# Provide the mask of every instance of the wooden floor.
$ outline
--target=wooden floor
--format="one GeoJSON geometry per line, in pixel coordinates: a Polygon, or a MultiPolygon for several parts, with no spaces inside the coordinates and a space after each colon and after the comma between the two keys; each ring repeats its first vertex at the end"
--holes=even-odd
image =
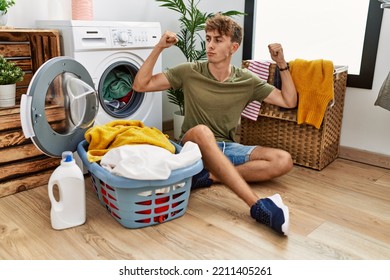
{"type": "Polygon", "coordinates": [[[187,212],[180,218],[158,225],[140,229],[126,229],[116,222],[98,201],[91,187],[90,177],[86,177],[87,201],[87,221],[84,225],[61,231],[52,230],[50,223],[50,205],[46,185],[0,199],[0,259],[130,259],[146,260],[161,259],[200,260],[205,259],[296,259],[300,260],[349,259],[390,259],[390,170],[375,167],[345,160],[338,159],[321,172],[297,166],[287,175],[265,183],[253,185],[253,189],[261,196],[268,196],[279,192],[290,209],[290,235],[283,238],[266,227],[255,222],[249,217],[249,208],[223,185],[215,185],[210,188],[195,190],[191,194],[187,212]]]}

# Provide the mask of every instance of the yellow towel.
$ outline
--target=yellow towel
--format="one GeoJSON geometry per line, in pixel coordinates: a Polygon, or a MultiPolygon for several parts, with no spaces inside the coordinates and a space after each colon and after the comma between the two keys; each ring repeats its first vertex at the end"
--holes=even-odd
{"type": "Polygon", "coordinates": [[[128,144],[148,144],[158,146],[166,149],[172,153],[176,152],[173,144],[168,140],[168,136],[164,134],[159,130],[157,128],[145,126],[142,121],[134,120],[116,120],[103,125],[95,126],[87,130],[84,137],[89,144],[87,155],[88,160],[91,162],[95,162],[100,160],[107,153],[109,149],[128,144]]]}
{"type": "Polygon", "coordinates": [[[297,123],[299,124],[306,123],[315,126],[318,130],[322,123],[326,109],[330,101],[334,99],[333,75],[334,67],[332,61],[324,60],[322,59],[309,61],[301,59],[297,59],[290,62],[290,71],[296,88],[299,95],[298,109],[297,114],[297,123]]]}

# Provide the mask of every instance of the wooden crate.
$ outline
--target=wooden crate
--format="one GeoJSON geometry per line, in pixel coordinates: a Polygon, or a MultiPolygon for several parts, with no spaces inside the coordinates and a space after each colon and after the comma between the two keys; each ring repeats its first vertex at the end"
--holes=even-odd
{"type": "MultiPolygon", "coordinates": [[[[43,63],[52,58],[60,55],[60,49],[59,32],[55,30],[10,29],[4,29],[0,31],[0,54],[12,61],[22,68],[25,73],[24,80],[17,84],[17,93],[16,106],[8,108],[0,108],[0,197],[6,196],[12,194],[46,184],[54,168],[58,166],[59,162],[58,158],[50,158],[37,149],[30,139],[25,139],[21,128],[20,115],[20,99],[21,95],[26,93],[30,82],[35,72],[43,63]]],[[[46,112],[49,121],[54,127],[57,123],[61,123],[62,111],[58,106],[53,105],[46,108],[46,112]]]]}
{"type": "Polygon", "coordinates": [[[0,31],[0,54],[9,60],[15,62],[26,73],[22,82],[17,83],[17,102],[20,102],[20,96],[26,92],[33,75],[40,66],[46,61],[60,54],[59,31],[57,30],[41,30],[19,29],[4,29],[0,31]]]}

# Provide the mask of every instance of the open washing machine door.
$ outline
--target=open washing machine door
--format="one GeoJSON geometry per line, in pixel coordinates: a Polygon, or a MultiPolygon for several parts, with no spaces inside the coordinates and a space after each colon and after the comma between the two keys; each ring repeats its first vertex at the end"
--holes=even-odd
{"type": "Polygon", "coordinates": [[[78,145],[84,138],[84,134],[93,124],[98,111],[99,102],[92,78],[84,66],[72,58],[62,56],[50,59],[41,66],[34,75],[31,81],[26,94],[21,95],[20,115],[23,132],[26,138],[30,138],[37,148],[45,154],[51,157],[61,157],[63,151],[76,151],[78,145]]]}

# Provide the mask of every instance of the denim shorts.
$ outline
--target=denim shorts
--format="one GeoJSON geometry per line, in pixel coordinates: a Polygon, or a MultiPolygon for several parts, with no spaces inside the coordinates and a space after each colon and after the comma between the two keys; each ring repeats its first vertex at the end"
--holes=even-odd
{"type": "MultiPolygon", "coordinates": [[[[235,166],[243,164],[249,161],[251,152],[258,146],[256,146],[244,145],[239,143],[233,142],[220,142],[216,142],[220,149],[224,154],[232,163],[235,166]]],[[[181,140],[182,138],[177,142],[180,146],[184,146],[181,140]]]]}
{"type": "Polygon", "coordinates": [[[234,142],[217,142],[218,146],[220,149],[224,154],[235,166],[248,162],[251,152],[257,147],[255,146],[249,146],[234,142]]]}

